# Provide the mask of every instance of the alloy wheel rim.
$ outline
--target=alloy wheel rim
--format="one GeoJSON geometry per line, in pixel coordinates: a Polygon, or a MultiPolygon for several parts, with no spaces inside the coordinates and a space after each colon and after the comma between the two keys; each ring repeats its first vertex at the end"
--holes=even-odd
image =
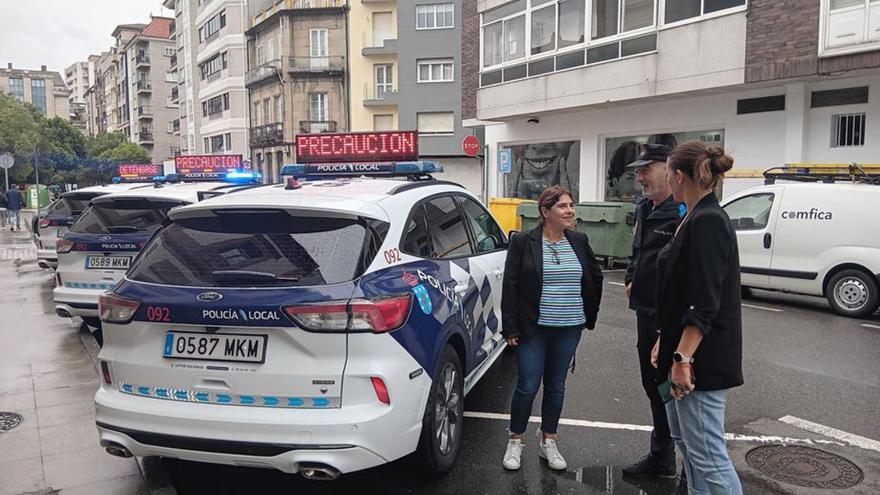
{"type": "Polygon", "coordinates": [[[460,393],[457,381],[457,372],[452,363],[446,363],[440,375],[440,383],[437,390],[435,404],[435,415],[434,422],[437,444],[441,454],[446,455],[450,453],[455,443],[460,423],[460,393]]]}
{"type": "Polygon", "coordinates": [[[834,292],[834,296],[837,303],[842,307],[851,311],[856,311],[862,309],[867,303],[869,297],[868,290],[864,283],[856,278],[845,278],[838,282],[834,292]]]}

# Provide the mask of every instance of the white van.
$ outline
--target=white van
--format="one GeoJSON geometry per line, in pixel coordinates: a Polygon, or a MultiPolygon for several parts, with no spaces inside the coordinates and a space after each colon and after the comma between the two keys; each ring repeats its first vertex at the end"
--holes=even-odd
{"type": "Polygon", "coordinates": [[[875,216],[880,210],[880,185],[860,183],[776,183],[750,188],[725,199],[722,204],[736,230],[740,256],[742,286],[825,297],[838,314],[853,317],[865,317],[874,313],[880,304],[878,289],[880,285],[880,230],[875,216]]]}

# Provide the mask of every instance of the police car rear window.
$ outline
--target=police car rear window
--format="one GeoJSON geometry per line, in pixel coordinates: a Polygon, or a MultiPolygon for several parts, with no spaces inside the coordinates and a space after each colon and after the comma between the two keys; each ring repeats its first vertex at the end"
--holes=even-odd
{"type": "Polygon", "coordinates": [[[160,201],[140,199],[120,199],[111,201],[104,201],[94,204],[86,210],[71,228],[71,232],[93,234],[123,234],[152,233],[160,227],[169,210],[183,203],[175,201],[160,201]]]}
{"type": "Polygon", "coordinates": [[[133,280],[167,285],[209,287],[286,287],[337,284],[355,279],[372,260],[387,231],[387,223],[360,219],[297,217],[282,211],[268,210],[217,213],[213,216],[178,220],[162,229],[146,247],[127,276],[133,280]]]}
{"type": "Polygon", "coordinates": [[[48,213],[51,214],[72,216],[80,214],[87,208],[90,199],[85,199],[69,197],[70,198],[62,198],[55,202],[50,208],[48,213]]]}

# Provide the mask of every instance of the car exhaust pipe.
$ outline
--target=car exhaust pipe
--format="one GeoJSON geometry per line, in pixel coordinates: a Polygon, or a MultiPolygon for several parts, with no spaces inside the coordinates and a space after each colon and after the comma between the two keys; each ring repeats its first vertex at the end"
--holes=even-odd
{"type": "Polygon", "coordinates": [[[332,481],[338,479],[341,475],[340,471],[330,466],[323,464],[308,464],[300,466],[300,474],[306,479],[318,481],[332,481]]]}
{"type": "Polygon", "coordinates": [[[118,457],[127,458],[133,457],[133,454],[125,447],[117,443],[108,441],[101,441],[101,444],[105,449],[108,454],[118,457]]]}
{"type": "Polygon", "coordinates": [[[52,265],[47,261],[42,259],[39,259],[37,263],[40,268],[47,269],[52,269],[52,265]]]}
{"type": "Polygon", "coordinates": [[[66,309],[62,308],[56,308],[55,311],[57,316],[64,318],[72,318],[73,316],[66,309]]]}

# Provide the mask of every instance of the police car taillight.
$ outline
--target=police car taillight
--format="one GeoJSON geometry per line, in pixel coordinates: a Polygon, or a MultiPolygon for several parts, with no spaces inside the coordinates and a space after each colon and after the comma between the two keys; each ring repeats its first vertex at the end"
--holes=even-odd
{"type": "Polygon", "coordinates": [[[368,300],[355,300],[348,304],[340,303],[321,305],[291,306],[283,308],[285,312],[299,327],[313,331],[344,331],[348,329],[355,331],[367,331],[379,333],[396,330],[404,324],[409,314],[412,300],[411,294],[368,300]]]}
{"type": "Polygon", "coordinates": [[[58,239],[56,245],[56,249],[57,253],[69,253],[74,246],[74,242],[64,239],[58,239]]]}
{"type": "Polygon", "coordinates": [[[109,323],[127,324],[132,320],[141,303],[140,301],[130,299],[121,297],[112,293],[105,293],[99,297],[99,316],[101,321],[109,323]]]}
{"type": "Polygon", "coordinates": [[[50,220],[46,218],[43,218],[39,220],[39,225],[38,223],[39,228],[46,228],[50,226],[50,220]]]}

